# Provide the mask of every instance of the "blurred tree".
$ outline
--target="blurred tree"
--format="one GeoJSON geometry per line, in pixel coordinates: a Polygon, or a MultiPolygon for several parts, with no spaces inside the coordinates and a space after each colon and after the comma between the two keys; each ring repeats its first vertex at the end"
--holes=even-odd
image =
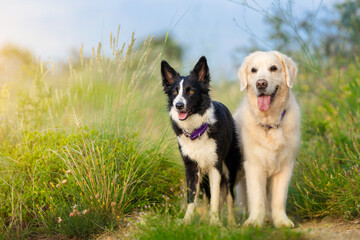
{"type": "Polygon", "coordinates": [[[169,36],[165,43],[166,36],[167,35],[163,36],[157,37],[153,40],[152,45],[154,47],[163,47],[163,51],[162,56],[167,59],[169,59],[176,60],[181,62],[182,60],[184,51],[181,45],[177,42],[171,37],[169,36]]]}
{"type": "Polygon", "coordinates": [[[339,33],[343,34],[345,42],[345,49],[351,56],[355,53],[359,53],[360,47],[360,0],[348,0],[344,2],[334,6],[340,15],[340,19],[335,22],[336,25],[339,30],[339,33]]]}
{"type": "Polygon", "coordinates": [[[12,82],[21,79],[28,79],[34,76],[36,70],[37,62],[35,58],[31,52],[25,49],[22,49],[16,46],[12,45],[5,45],[0,51],[0,84],[2,85],[7,82],[12,82]]]}
{"type": "MultiPolygon", "coordinates": [[[[173,62],[181,63],[181,62],[183,58],[184,50],[182,46],[175,40],[170,36],[165,34],[165,35],[158,36],[152,39],[151,46],[150,44],[151,51],[149,56],[148,59],[149,62],[152,62],[158,58],[161,52],[161,58],[173,62]]],[[[143,43],[142,41],[138,46],[138,48],[143,45],[144,40],[143,43]]]]}
{"type": "MultiPolygon", "coordinates": [[[[305,60],[309,65],[316,66],[321,62],[328,62],[336,60],[337,64],[343,64],[343,61],[351,61],[359,55],[360,47],[360,0],[345,0],[340,3],[336,3],[329,9],[325,9],[321,4],[313,11],[306,13],[303,17],[295,18],[293,11],[294,2],[290,0],[286,1],[275,0],[272,5],[277,7],[271,12],[261,8],[258,4],[252,5],[245,1],[244,6],[261,13],[265,16],[265,23],[270,30],[265,40],[268,48],[276,49],[290,55],[300,55],[304,56],[305,60]]],[[[252,42],[252,45],[247,47],[247,49],[263,49],[257,42],[252,42]]]]}

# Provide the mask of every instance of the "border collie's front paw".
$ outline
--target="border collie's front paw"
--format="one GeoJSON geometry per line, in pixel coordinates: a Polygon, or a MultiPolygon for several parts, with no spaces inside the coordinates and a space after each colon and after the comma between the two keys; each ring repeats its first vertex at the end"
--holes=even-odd
{"type": "Polygon", "coordinates": [[[192,218],[190,217],[192,216],[186,216],[184,217],[182,222],[184,222],[182,223],[186,225],[190,224],[192,218]]]}
{"type": "Polygon", "coordinates": [[[195,204],[193,203],[189,203],[191,204],[188,204],[186,212],[183,220],[184,224],[189,224],[191,221],[193,217],[195,210],[195,204]]]}

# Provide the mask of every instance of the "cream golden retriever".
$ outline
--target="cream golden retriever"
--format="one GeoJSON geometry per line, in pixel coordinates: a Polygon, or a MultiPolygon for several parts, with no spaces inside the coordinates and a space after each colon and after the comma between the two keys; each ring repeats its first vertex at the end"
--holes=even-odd
{"type": "Polygon", "coordinates": [[[246,94],[239,108],[234,116],[239,137],[244,154],[245,180],[241,184],[245,184],[249,211],[249,216],[243,225],[248,226],[262,226],[268,213],[276,227],[294,227],[293,222],[286,216],[286,204],[288,188],[300,139],[300,110],[295,98],[291,91],[297,72],[297,66],[290,58],[276,51],[264,52],[258,51],[246,57],[238,72],[241,91],[246,90],[246,94]]]}

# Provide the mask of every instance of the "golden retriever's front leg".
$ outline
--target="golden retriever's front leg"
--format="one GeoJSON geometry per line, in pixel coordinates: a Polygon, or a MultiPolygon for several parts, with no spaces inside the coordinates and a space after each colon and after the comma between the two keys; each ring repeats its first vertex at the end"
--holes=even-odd
{"type": "Polygon", "coordinates": [[[209,170],[210,194],[211,192],[210,205],[210,224],[214,225],[218,225],[219,223],[219,203],[220,189],[221,177],[220,173],[218,169],[212,166],[209,170]]]}
{"type": "Polygon", "coordinates": [[[272,199],[271,203],[272,215],[274,226],[278,228],[283,227],[294,227],[293,222],[287,217],[286,212],[286,203],[288,188],[291,176],[292,170],[292,163],[289,163],[288,166],[284,166],[280,172],[271,178],[271,193],[272,199]]]}
{"type": "MultiPolygon", "coordinates": [[[[248,197],[248,204],[250,213],[249,218],[245,221],[244,226],[250,226],[261,227],[264,223],[266,212],[266,207],[265,203],[266,199],[266,178],[267,178],[266,174],[262,168],[257,162],[253,163],[247,160],[244,164],[246,177],[246,181],[248,197]]],[[[256,161],[254,158],[252,161],[256,161]]]]}

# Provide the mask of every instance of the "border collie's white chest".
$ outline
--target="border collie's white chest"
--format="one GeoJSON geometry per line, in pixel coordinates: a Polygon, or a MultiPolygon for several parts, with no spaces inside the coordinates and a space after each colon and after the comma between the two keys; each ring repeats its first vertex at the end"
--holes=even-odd
{"type": "Polygon", "coordinates": [[[182,154],[197,162],[200,170],[203,173],[207,173],[210,167],[215,165],[218,159],[216,151],[217,146],[215,140],[211,138],[209,138],[207,133],[204,133],[200,138],[193,140],[183,135],[179,136],[178,139],[179,145],[181,146],[181,150],[182,154]]]}

